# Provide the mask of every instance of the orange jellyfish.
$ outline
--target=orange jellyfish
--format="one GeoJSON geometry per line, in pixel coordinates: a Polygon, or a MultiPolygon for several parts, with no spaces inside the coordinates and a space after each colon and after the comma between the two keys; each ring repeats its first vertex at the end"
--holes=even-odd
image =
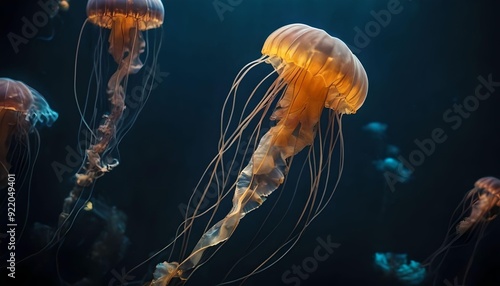
{"type": "MultiPolygon", "coordinates": [[[[302,24],[291,24],[274,31],[266,40],[262,49],[263,56],[245,66],[236,77],[224,106],[229,112],[223,111],[219,152],[205,173],[209,182],[199,197],[202,202],[209,194],[209,188],[216,185],[218,189],[217,201],[208,209],[203,209],[201,204],[197,204],[192,213],[188,214],[176,238],[184,237],[181,255],[185,254],[185,244],[193,228],[194,220],[209,214],[210,218],[204,232],[190,253],[178,262],[164,262],[157,265],[151,285],[166,285],[174,281],[186,281],[196,269],[211,257],[206,251],[226,241],[232,236],[243,217],[260,206],[284,182],[294,156],[310,145],[306,161],[310,168],[310,186],[308,199],[298,221],[305,219],[304,227],[292,236],[280,247],[292,247],[310,222],[326,207],[338,183],[338,179],[329,196],[325,194],[331,166],[331,159],[335,144],[340,144],[339,165],[339,179],[342,171],[343,160],[343,142],[341,130],[341,118],[343,114],[354,114],[363,104],[367,95],[368,79],[362,64],[343,42],[322,30],[302,24]],[[258,65],[264,63],[271,64],[274,69],[257,84],[245,103],[242,111],[235,111],[237,93],[243,88],[242,79],[258,65]],[[261,138],[246,167],[240,169],[235,184],[229,184],[230,170],[235,161],[233,155],[227,164],[223,158],[225,154],[234,154],[228,151],[232,148],[243,150],[245,154],[252,153],[250,147],[261,138]],[[211,222],[225,197],[233,190],[232,207],[223,219],[212,225],[211,222]],[[263,97],[252,110],[246,110],[258,91],[275,73],[277,77],[269,86],[263,97]],[[261,126],[266,114],[276,123],[261,137],[261,126]],[[250,131],[250,138],[244,145],[242,137],[253,119],[258,119],[254,129],[250,131]],[[327,127],[321,130],[320,119],[325,108],[330,111],[327,127]],[[314,144],[315,133],[319,133],[320,141],[314,144]],[[232,126],[237,126],[233,133],[228,132],[232,126]],[[268,112],[275,103],[274,112],[268,112]],[[235,119],[240,119],[236,124],[231,121],[235,119]],[[320,183],[321,176],[327,177],[320,183]],[[334,126],[338,126],[336,134],[334,126]]],[[[248,275],[239,279],[244,279],[265,267],[264,262],[248,275]]]]}
{"type": "MultiPolygon", "coordinates": [[[[118,66],[115,72],[111,75],[106,87],[101,86],[104,69],[102,65],[105,60],[101,58],[102,44],[102,34],[99,35],[98,45],[95,50],[96,58],[94,62],[95,66],[87,90],[91,90],[91,84],[95,84],[94,88],[96,95],[95,103],[97,107],[103,89],[107,96],[109,110],[98,115],[94,113],[96,109],[88,106],[90,99],[86,98],[83,110],[79,106],[79,110],[82,117],[82,123],[90,134],[89,142],[84,154],[85,160],[83,167],[76,175],[76,183],[73,189],[65,200],[59,220],[59,225],[63,224],[67,219],[84,188],[91,186],[96,180],[119,164],[116,152],[117,146],[137,117],[151,91],[147,86],[153,73],[146,75],[139,87],[134,99],[136,104],[132,107],[128,106],[126,93],[129,80],[129,75],[138,73],[144,64],[139,56],[146,51],[146,58],[150,55],[142,32],[162,26],[164,16],[164,9],[161,0],[89,0],[87,4],[87,21],[101,28],[109,29],[109,52],[118,66]],[[85,120],[85,112],[91,110],[90,120],[85,120]],[[129,107],[128,115],[124,116],[125,107],[129,107]],[[101,118],[100,122],[95,118],[101,118]],[[124,122],[125,116],[128,121],[124,122]]],[[[158,53],[156,49],[151,57],[153,61],[151,69],[155,70],[158,53]]],[[[75,96],[77,91],[76,84],[77,77],[75,73],[75,96]]]]}
{"type": "Polygon", "coordinates": [[[64,11],[70,10],[69,9],[70,5],[69,4],[70,0],[59,0],[59,9],[63,10],[64,11]]]}
{"type": "MultiPolygon", "coordinates": [[[[20,169],[33,166],[24,160],[37,157],[29,153],[30,152],[29,133],[38,133],[36,128],[40,125],[51,126],[58,117],[58,113],[52,110],[42,95],[32,88],[20,81],[13,80],[8,78],[0,78],[0,189],[6,187],[9,181],[13,180],[8,178],[16,174],[9,174],[13,163],[20,169]]],[[[38,151],[38,146],[35,146],[34,150],[38,151]]],[[[16,182],[21,182],[20,178],[17,178],[16,182]]],[[[38,140],[35,144],[39,144],[38,140]]]]}
{"type": "Polygon", "coordinates": [[[466,235],[470,237],[475,236],[475,241],[473,250],[464,274],[463,280],[464,284],[469,271],[472,265],[473,259],[479,243],[489,222],[495,219],[500,212],[500,179],[493,177],[484,177],[477,180],[474,185],[474,188],[467,193],[455,212],[454,215],[459,209],[463,209],[458,218],[453,220],[453,224],[450,228],[443,243],[427,260],[426,264],[430,267],[439,256],[443,255],[437,267],[441,265],[450,249],[456,244],[459,239],[466,235]]]}
{"type": "Polygon", "coordinates": [[[475,185],[473,189],[466,194],[466,199],[470,199],[471,203],[470,202],[471,214],[468,216],[457,225],[457,234],[462,235],[479,225],[486,223],[496,218],[500,210],[500,180],[494,177],[483,177],[475,182],[475,185]]]}

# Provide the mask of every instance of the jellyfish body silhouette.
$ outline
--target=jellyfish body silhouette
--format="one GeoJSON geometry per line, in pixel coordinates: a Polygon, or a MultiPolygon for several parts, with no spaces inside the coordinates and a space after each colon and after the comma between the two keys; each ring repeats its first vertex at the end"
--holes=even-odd
{"type": "MultiPolygon", "coordinates": [[[[126,89],[124,85],[129,75],[137,73],[144,65],[139,56],[145,51],[146,45],[142,32],[146,30],[153,29],[161,26],[163,22],[164,12],[163,4],[158,0],[137,0],[133,1],[121,0],[89,0],[87,4],[87,21],[102,28],[110,29],[109,41],[109,52],[118,66],[117,70],[109,79],[106,90],[109,104],[109,112],[102,114],[102,121],[93,134],[94,140],[85,151],[85,157],[86,161],[82,170],[76,174],[76,183],[73,189],[65,200],[62,213],[59,218],[59,225],[63,224],[69,216],[75,203],[84,188],[89,186],[98,178],[118,165],[119,161],[108,153],[120,140],[118,133],[125,108],[126,89]]],[[[99,69],[95,67],[94,72],[99,69]]]]}
{"type": "Polygon", "coordinates": [[[326,108],[333,110],[339,120],[342,114],[354,114],[362,105],[367,95],[368,81],[364,68],[356,57],[341,40],[330,36],[325,31],[302,24],[291,24],[274,31],[265,41],[262,51],[262,57],[244,67],[235,80],[232,89],[235,94],[242,79],[247,72],[258,64],[267,63],[271,64],[278,75],[256,108],[249,117],[240,121],[234,136],[229,136],[228,140],[222,140],[219,147],[219,156],[241,135],[240,131],[246,127],[248,120],[254,118],[257,110],[266,110],[277,96],[281,95],[270,118],[277,123],[263,135],[248,164],[242,170],[236,180],[232,202],[232,208],[228,214],[204,233],[187,258],[180,262],[165,262],[158,264],[151,285],[167,285],[174,277],[185,281],[200,262],[206,250],[229,239],[245,215],[257,208],[284,182],[289,166],[289,160],[307,146],[313,144],[322,111],[326,108]]]}
{"type": "Polygon", "coordinates": [[[8,78],[0,78],[0,189],[6,186],[8,173],[12,165],[20,162],[10,162],[13,160],[21,160],[27,156],[16,156],[11,153],[11,145],[15,142],[27,146],[27,137],[29,133],[36,131],[36,127],[45,125],[50,127],[58,118],[58,113],[52,110],[42,95],[32,88],[20,81],[13,80],[8,78]]]}
{"type": "Polygon", "coordinates": [[[500,179],[490,176],[480,178],[475,182],[474,186],[464,197],[462,201],[456,209],[452,217],[450,226],[442,245],[425,261],[425,265],[429,268],[429,272],[433,272],[439,269],[451,249],[457,247],[459,240],[466,239],[472,239],[473,243],[473,248],[460,284],[465,284],[469,272],[478,246],[483,237],[487,226],[493,220],[500,214],[500,179]],[[438,262],[436,267],[436,260],[438,262]]]}
{"type": "Polygon", "coordinates": [[[479,224],[482,223],[488,222],[496,218],[500,211],[500,180],[494,177],[483,177],[475,182],[474,188],[466,194],[466,198],[470,198],[472,199],[470,215],[466,217],[457,225],[457,234],[462,235],[479,224]]]}

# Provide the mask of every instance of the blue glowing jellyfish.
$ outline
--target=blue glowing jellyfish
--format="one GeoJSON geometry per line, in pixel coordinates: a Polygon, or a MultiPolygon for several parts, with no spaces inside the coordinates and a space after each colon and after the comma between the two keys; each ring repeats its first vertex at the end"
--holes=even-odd
{"type": "Polygon", "coordinates": [[[395,180],[399,182],[404,183],[411,179],[412,171],[405,167],[403,163],[397,159],[390,157],[388,157],[383,160],[379,160],[372,162],[377,170],[383,173],[386,179],[395,180]]]}
{"type": "Polygon", "coordinates": [[[374,258],[375,266],[381,270],[387,275],[395,278],[404,283],[408,285],[418,285],[423,282],[426,276],[426,271],[424,267],[422,267],[420,263],[413,260],[408,261],[407,254],[397,254],[389,252],[385,253],[375,253],[374,258]]]}
{"type": "MultiPolygon", "coordinates": [[[[12,165],[17,165],[22,168],[33,164],[24,164],[23,160],[29,160],[31,156],[26,156],[30,151],[29,134],[37,132],[37,127],[42,126],[51,126],[58,117],[58,113],[52,110],[42,95],[34,89],[20,81],[13,80],[8,78],[0,78],[0,178],[0,188],[5,188],[12,165]]],[[[38,144],[37,140],[34,144],[38,144]]]]}
{"type": "Polygon", "coordinates": [[[391,157],[395,157],[399,155],[400,151],[400,148],[398,146],[391,144],[387,144],[386,149],[386,155],[391,157]]]}
{"type": "Polygon", "coordinates": [[[388,125],[380,122],[371,122],[365,125],[361,128],[370,136],[371,141],[375,141],[370,143],[370,145],[376,147],[377,157],[382,158],[388,155],[387,152],[388,151],[387,146],[386,131],[387,133],[388,125]]]}
{"type": "Polygon", "coordinates": [[[371,122],[363,126],[363,130],[370,133],[376,137],[381,138],[383,138],[385,135],[388,125],[384,123],[378,122],[371,122]]]}

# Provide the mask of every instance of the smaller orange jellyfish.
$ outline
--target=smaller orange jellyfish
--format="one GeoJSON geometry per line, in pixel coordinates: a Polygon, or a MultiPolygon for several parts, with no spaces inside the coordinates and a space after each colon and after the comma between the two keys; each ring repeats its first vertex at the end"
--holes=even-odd
{"type": "MultiPolygon", "coordinates": [[[[145,51],[147,39],[142,36],[144,31],[160,27],[164,18],[164,8],[161,0],[89,0],[87,4],[87,21],[101,28],[109,29],[109,52],[118,66],[107,82],[105,90],[109,104],[109,111],[105,112],[99,108],[87,108],[86,104],[83,111],[79,109],[84,125],[92,135],[88,147],[85,151],[85,162],[82,169],[76,173],[76,183],[69,195],[65,200],[59,220],[59,226],[63,225],[71,214],[75,203],[79,199],[84,188],[91,186],[96,180],[119,165],[119,161],[117,148],[120,141],[134,122],[150,92],[145,86],[140,89],[139,107],[129,108],[129,113],[133,112],[128,122],[124,124],[124,113],[127,101],[127,85],[129,81],[129,75],[138,73],[144,65],[140,57],[145,51]],[[90,120],[86,122],[85,115],[85,110],[91,110],[90,120]],[[100,122],[95,118],[102,118],[100,122]]],[[[107,70],[100,65],[105,61],[100,58],[103,46],[100,36],[96,50],[96,57],[92,77],[96,83],[96,102],[101,102],[103,88],[100,84],[105,81],[102,74],[102,70],[107,70]]],[[[158,53],[156,51],[153,56],[153,70],[156,65],[158,53]]],[[[89,102],[89,98],[85,98],[85,104],[89,102]]],[[[145,79],[142,83],[147,83],[149,79],[145,79]]],[[[88,90],[91,90],[90,79],[88,90]]],[[[75,83],[75,96],[76,94],[76,81],[75,83]]]]}
{"type": "Polygon", "coordinates": [[[128,75],[137,73],[143,66],[140,55],[145,49],[146,43],[141,32],[158,27],[163,23],[164,11],[163,4],[158,0],[115,0],[88,0],[87,9],[88,21],[102,28],[110,29],[109,42],[109,51],[118,65],[116,72],[109,79],[106,92],[110,103],[110,112],[102,116],[104,121],[98,128],[98,140],[87,150],[88,162],[86,174],[80,174],[80,179],[84,181],[81,185],[89,185],[95,179],[111,169],[118,164],[117,160],[110,160],[114,163],[106,164],[101,159],[102,154],[110,149],[110,145],[115,143],[119,126],[125,108],[126,86],[121,85],[124,80],[127,84],[128,75]]]}
{"type": "Polygon", "coordinates": [[[500,211],[500,180],[494,177],[483,177],[475,182],[474,188],[466,194],[466,199],[470,199],[471,203],[470,207],[471,211],[470,215],[460,222],[457,227],[457,234],[462,235],[479,225],[486,223],[496,218],[500,211]]]}
{"type": "Polygon", "coordinates": [[[29,134],[37,131],[36,127],[40,125],[51,126],[58,117],[58,113],[52,110],[42,95],[32,88],[20,81],[13,80],[8,78],[0,78],[0,181],[0,189],[6,186],[9,173],[13,164],[20,168],[27,167],[23,161],[30,158],[22,152],[29,152],[29,134]],[[15,141],[15,145],[11,144],[15,141]]]}
{"type": "Polygon", "coordinates": [[[454,225],[458,220],[457,226],[451,226],[442,245],[428,258],[425,264],[430,267],[439,256],[443,255],[437,267],[438,268],[443,262],[450,249],[456,244],[458,240],[467,235],[467,237],[474,237],[474,247],[464,274],[463,281],[465,283],[469,271],[472,265],[473,259],[479,243],[489,222],[495,219],[500,212],[500,179],[491,176],[481,178],[476,181],[473,189],[468,192],[457,208],[456,213],[459,209],[463,209],[463,211],[456,220],[453,220],[454,225]]]}

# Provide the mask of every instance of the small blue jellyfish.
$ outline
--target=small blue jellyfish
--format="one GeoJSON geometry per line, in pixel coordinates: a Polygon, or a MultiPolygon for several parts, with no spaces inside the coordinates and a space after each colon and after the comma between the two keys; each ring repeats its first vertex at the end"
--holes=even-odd
{"type": "Polygon", "coordinates": [[[376,149],[378,154],[378,158],[382,158],[386,156],[387,150],[387,144],[386,133],[388,126],[387,124],[379,122],[371,122],[365,125],[364,125],[362,129],[370,136],[370,139],[376,141],[370,144],[376,146],[376,149]]]}
{"type": "Polygon", "coordinates": [[[398,156],[400,152],[400,148],[397,146],[390,144],[389,143],[386,147],[386,155],[391,157],[395,157],[398,156]]]}
{"type": "Polygon", "coordinates": [[[363,126],[363,131],[364,130],[378,137],[383,137],[385,134],[388,127],[388,125],[384,123],[378,122],[371,122],[363,126]]]}
{"type": "Polygon", "coordinates": [[[405,167],[403,163],[397,159],[390,157],[388,157],[383,160],[378,160],[373,162],[377,170],[383,172],[386,179],[393,179],[399,182],[404,183],[408,181],[411,177],[412,171],[405,167]]]}
{"type": "Polygon", "coordinates": [[[419,285],[425,278],[426,274],[426,270],[422,267],[420,263],[413,260],[410,260],[408,264],[407,254],[397,254],[389,252],[385,253],[375,253],[374,258],[375,266],[383,271],[386,275],[391,276],[396,278],[400,281],[406,284],[411,285],[419,285]]]}

